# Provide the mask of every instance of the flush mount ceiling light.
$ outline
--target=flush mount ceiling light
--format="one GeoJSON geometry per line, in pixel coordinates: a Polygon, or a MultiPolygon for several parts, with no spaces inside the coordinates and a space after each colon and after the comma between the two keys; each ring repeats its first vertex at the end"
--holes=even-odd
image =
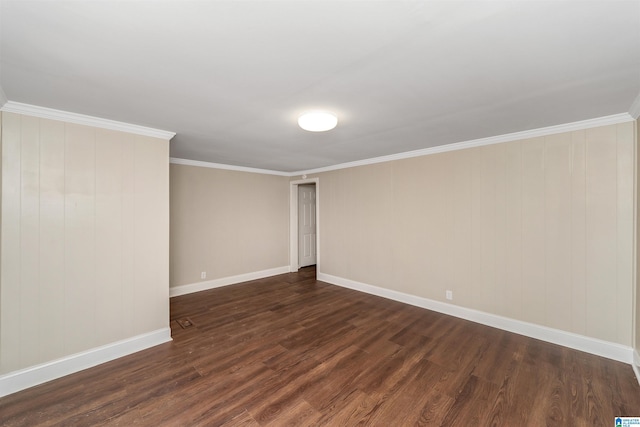
{"type": "Polygon", "coordinates": [[[322,111],[312,111],[301,115],[298,119],[298,123],[301,128],[308,131],[317,132],[327,131],[333,129],[337,124],[337,117],[330,113],[322,111]]]}

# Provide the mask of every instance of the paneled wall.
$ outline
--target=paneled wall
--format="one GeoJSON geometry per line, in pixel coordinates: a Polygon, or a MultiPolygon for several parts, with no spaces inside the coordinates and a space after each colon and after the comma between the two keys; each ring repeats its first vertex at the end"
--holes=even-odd
{"type": "Polygon", "coordinates": [[[171,286],[190,285],[198,282],[224,278],[287,266],[288,262],[289,177],[171,164],[171,286]],[[201,272],[206,272],[206,279],[201,278],[201,272]]]}
{"type": "Polygon", "coordinates": [[[445,290],[453,290],[453,304],[629,346],[633,340],[634,122],[621,124],[328,172],[320,174],[321,210],[321,268],[323,273],[435,300],[445,301],[445,290]]]}
{"type": "Polygon", "coordinates": [[[169,325],[168,290],[169,218],[168,141],[160,139],[4,112],[2,116],[2,199],[0,313],[0,373],[6,373],[163,328],[169,325]]]}
{"type": "MultiPolygon", "coordinates": [[[[635,267],[636,281],[635,318],[635,345],[634,345],[637,356],[640,356],[640,315],[638,311],[640,308],[640,273],[638,270],[638,266],[640,266],[640,210],[637,205],[640,200],[640,186],[638,182],[638,176],[640,165],[640,153],[636,152],[636,178],[635,176],[636,190],[636,263],[635,267]]],[[[638,145],[640,142],[640,118],[638,118],[636,122],[636,126],[635,130],[636,134],[636,150],[638,149],[638,145]]],[[[640,358],[638,358],[634,361],[640,370],[640,358]]]]}

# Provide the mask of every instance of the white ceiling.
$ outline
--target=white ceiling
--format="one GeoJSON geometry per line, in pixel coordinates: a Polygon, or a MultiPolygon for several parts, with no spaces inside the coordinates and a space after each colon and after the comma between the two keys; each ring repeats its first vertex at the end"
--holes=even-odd
{"type": "Polygon", "coordinates": [[[0,85],[9,100],[177,132],[171,144],[171,157],[289,172],[299,171],[436,146],[628,112],[640,92],[640,1],[325,1],[58,1],[0,0],[0,85]],[[296,117],[306,109],[334,110],[340,120],[337,128],[327,133],[310,133],[297,128],[296,117]]]}

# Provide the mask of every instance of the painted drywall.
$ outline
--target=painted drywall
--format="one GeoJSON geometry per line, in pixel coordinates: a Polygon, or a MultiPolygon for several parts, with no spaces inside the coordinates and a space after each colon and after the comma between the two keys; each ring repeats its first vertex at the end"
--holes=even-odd
{"type": "Polygon", "coordinates": [[[434,300],[445,301],[445,290],[453,291],[452,303],[469,308],[628,346],[633,344],[633,321],[634,122],[619,124],[420,157],[345,169],[318,174],[322,198],[320,238],[322,273],[434,300]]]}
{"type": "Polygon", "coordinates": [[[289,214],[288,197],[288,177],[194,166],[172,164],[170,168],[171,196],[171,255],[170,282],[172,287],[187,285],[282,267],[288,265],[288,218],[289,214]],[[201,278],[201,272],[206,272],[206,278],[201,278]]]}
{"type": "Polygon", "coordinates": [[[6,373],[61,358],[168,327],[169,323],[169,177],[167,140],[5,112],[2,116],[2,197],[0,310],[0,373],[6,373]]]}

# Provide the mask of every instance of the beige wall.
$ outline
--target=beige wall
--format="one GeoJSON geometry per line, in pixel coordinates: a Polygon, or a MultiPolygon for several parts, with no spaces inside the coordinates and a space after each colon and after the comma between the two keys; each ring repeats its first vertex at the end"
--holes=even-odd
{"type": "Polygon", "coordinates": [[[168,290],[168,234],[169,222],[168,141],[159,139],[9,113],[2,113],[2,198],[0,310],[0,373],[9,372],[145,333],[169,327],[168,290]]]}
{"type": "Polygon", "coordinates": [[[640,354],[640,313],[637,312],[640,310],[640,272],[637,270],[640,265],[640,210],[638,206],[640,202],[640,186],[638,181],[640,172],[640,153],[638,153],[638,145],[640,142],[640,118],[636,121],[635,134],[636,138],[635,142],[636,170],[635,184],[636,194],[636,256],[635,275],[636,284],[635,297],[636,295],[634,314],[635,312],[635,343],[634,347],[637,353],[640,354]]]}
{"type": "Polygon", "coordinates": [[[633,315],[633,277],[634,123],[622,124],[328,172],[320,174],[321,269],[324,273],[435,300],[445,301],[445,290],[453,290],[454,304],[625,345],[632,345],[633,315]]]}
{"type": "Polygon", "coordinates": [[[182,165],[171,165],[171,277],[170,282],[172,287],[281,267],[288,265],[288,223],[289,210],[287,177],[182,165]],[[200,278],[201,272],[207,272],[206,280],[200,278]]]}

